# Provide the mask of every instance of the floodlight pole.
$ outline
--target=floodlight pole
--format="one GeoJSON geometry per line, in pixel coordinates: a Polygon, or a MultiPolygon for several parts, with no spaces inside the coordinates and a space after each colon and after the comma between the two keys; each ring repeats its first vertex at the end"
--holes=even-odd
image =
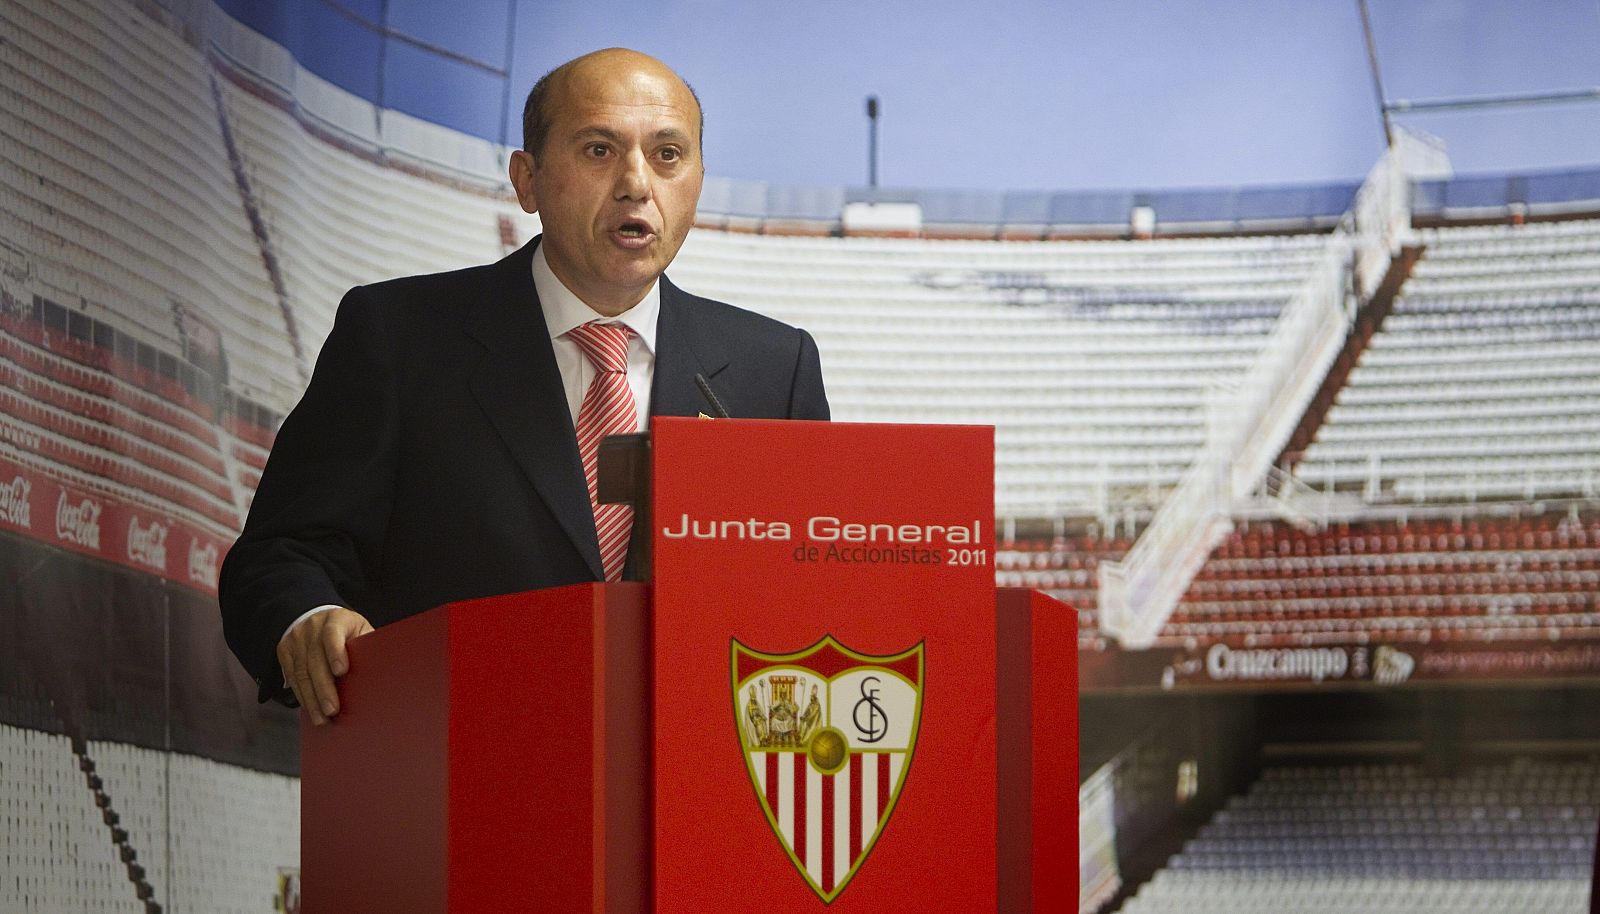
{"type": "Polygon", "coordinates": [[[1380,70],[1370,18],[1367,0],[1357,0],[1362,23],[1368,60],[1383,126],[1386,147],[1392,147],[1394,140],[1389,106],[1382,86],[1380,70]]]}
{"type": "Polygon", "coordinates": [[[875,189],[878,185],[878,131],[879,101],[876,95],[869,95],[866,100],[866,112],[869,119],[869,186],[875,189]]]}

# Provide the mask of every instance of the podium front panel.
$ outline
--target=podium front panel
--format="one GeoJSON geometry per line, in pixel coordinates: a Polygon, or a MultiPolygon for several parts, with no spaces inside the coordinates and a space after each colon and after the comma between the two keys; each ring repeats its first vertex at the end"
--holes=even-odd
{"type": "Polygon", "coordinates": [[[766,910],[788,911],[992,910],[997,886],[996,644],[993,553],[993,429],[985,427],[657,419],[653,423],[654,515],[655,894],[657,911],[766,910]]]}

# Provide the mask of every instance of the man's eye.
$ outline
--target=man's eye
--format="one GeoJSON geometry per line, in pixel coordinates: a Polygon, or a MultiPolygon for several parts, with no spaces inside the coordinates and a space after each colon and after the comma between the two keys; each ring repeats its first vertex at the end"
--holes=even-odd
{"type": "Polygon", "coordinates": [[[595,143],[587,146],[585,150],[587,155],[594,158],[600,158],[609,154],[609,148],[604,144],[595,143]]]}
{"type": "Polygon", "coordinates": [[[682,155],[681,151],[675,147],[665,147],[659,152],[659,156],[664,160],[669,162],[678,161],[682,155]]]}

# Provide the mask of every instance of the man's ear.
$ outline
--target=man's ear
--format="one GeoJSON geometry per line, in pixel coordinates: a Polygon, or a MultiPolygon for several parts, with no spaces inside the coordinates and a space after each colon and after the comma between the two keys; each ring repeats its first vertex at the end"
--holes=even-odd
{"type": "Polygon", "coordinates": [[[513,150],[508,166],[508,176],[516,192],[520,204],[524,211],[530,214],[536,213],[538,204],[534,188],[533,173],[536,166],[531,154],[524,150],[513,150]]]}

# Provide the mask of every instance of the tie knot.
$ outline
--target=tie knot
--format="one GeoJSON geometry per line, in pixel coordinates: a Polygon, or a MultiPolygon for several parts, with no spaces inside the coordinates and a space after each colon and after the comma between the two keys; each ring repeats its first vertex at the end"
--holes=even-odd
{"type": "Polygon", "coordinates": [[[595,321],[578,326],[569,331],[567,335],[576,342],[596,370],[602,372],[627,372],[628,343],[632,332],[628,326],[620,323],[595,321]]]}

